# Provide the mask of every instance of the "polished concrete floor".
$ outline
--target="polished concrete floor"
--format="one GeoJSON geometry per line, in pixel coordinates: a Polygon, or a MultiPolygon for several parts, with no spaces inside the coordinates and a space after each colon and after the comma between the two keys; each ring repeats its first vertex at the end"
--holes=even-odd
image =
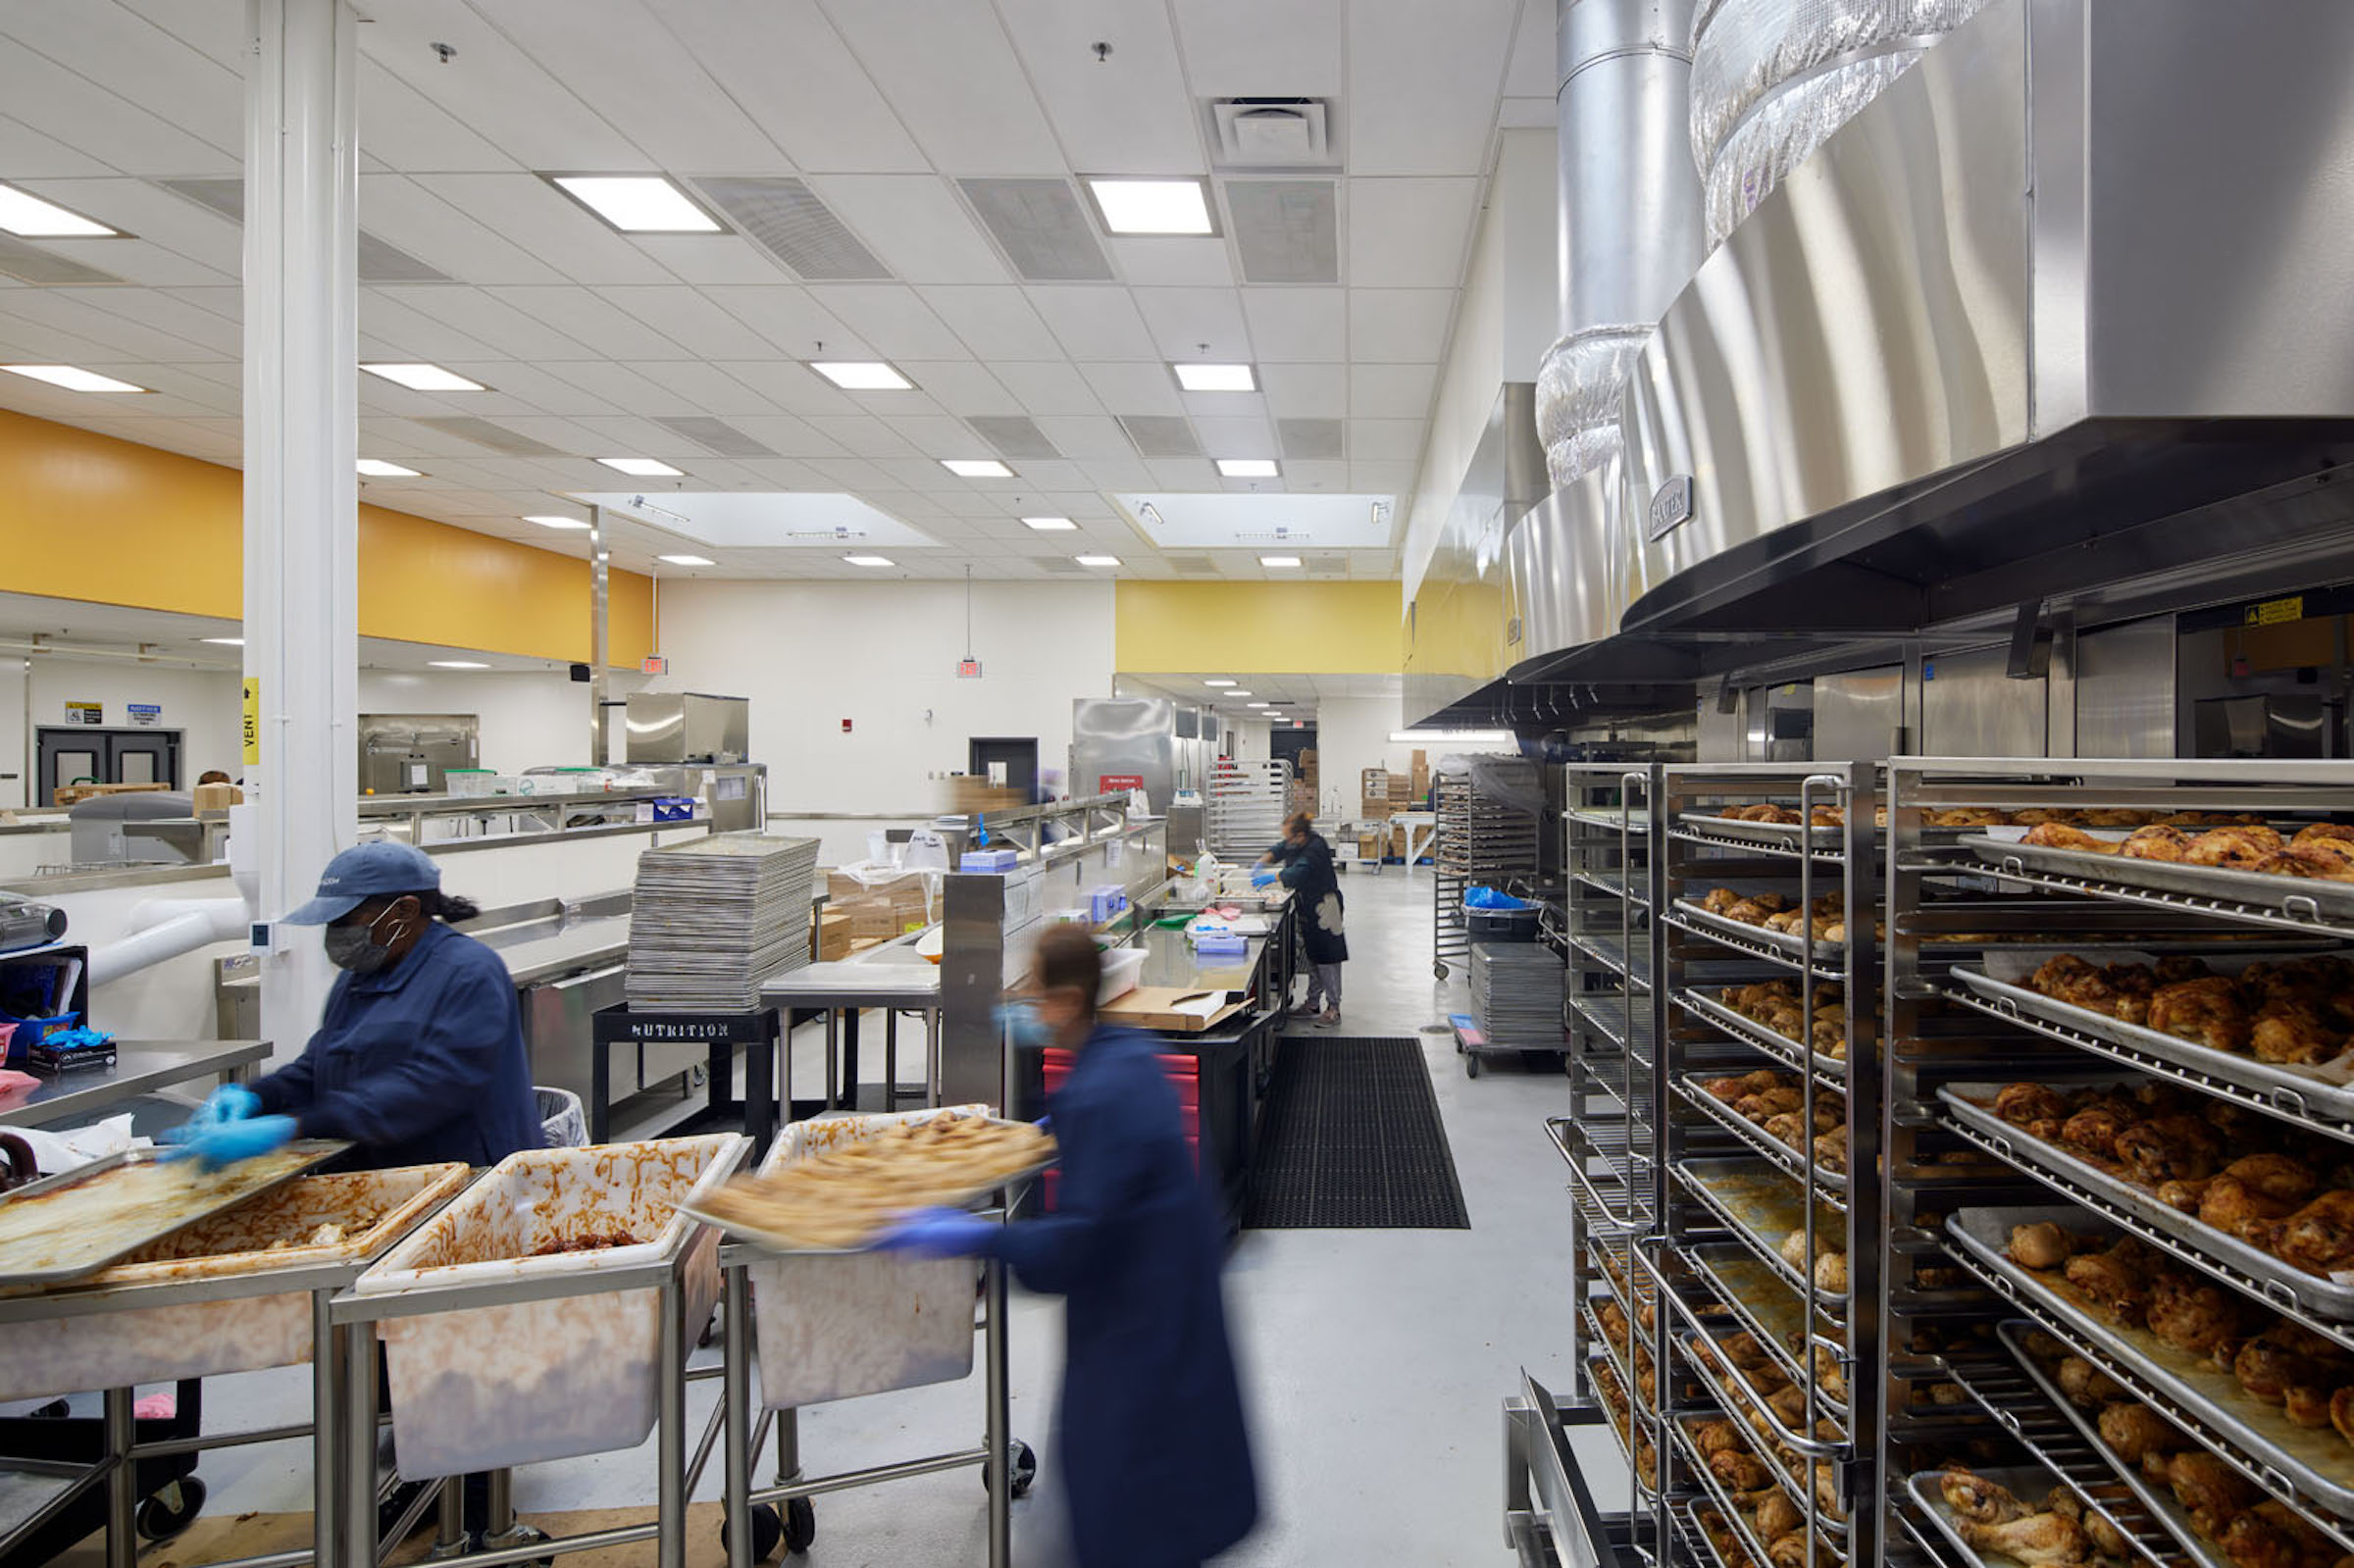
{"type": "MultiPolygon", "coordinates": [[[[1256,1533],[1221,1565],[1503,1564],[1501,1403],[1524,1368],[1559,1389],[1568,1386],[1567,1203],[1561,1167],[1540,1124],[1566,1107],[1561,1078],[1498,1066],[1467,1079],[1446,1034],[1419,1033],[1468,1005],[1461,971],[1433,983],[1429,872],[1408,879],[1397,868],[1346,879],[1352,961],[1346,968],[1343,1034],[1415,1036],[1422,1040],[1473,1224],[1464,1231],[1293,1231],[1246,1233],[1232,1253],[1226,1287],[1249,1390],[1264,1517],[1256,1533]]],[[[806,1561],[829,1568],[959,1568],[983,1562],[983,1492],[972,1470],[818,1498],[818,1540],[806,1561]]],[[[970,1444],[981,1431],[980,1378],[815,1408],[801,1416],[803,1462],[814,1473],[879,1464],[970,1444]]],[[[1017,1295],[1012,1317],[1013,1429],[1041,1452],[1041,1484],[1016,1509],[1016,1561],[1030,1568],[1062,1562],[1051,1437],[1053,1392],[1059,1376],[1059,1305],[1017,1295]]],[[[641,1450],[524,1469],[516,1477],[517,1504],[527,1513],[651,1502],[651,1442],[641,1450]]],[[[308,1509],[308,1445],[280,1443],[208,1455],[201,1472],[213,1491],[207,1513],[308,1509]]],[[[208,1387],[207,1428],[214,1432],[306,1418],[307,1370],[220,1378],[208,1387]]],[[[1606,1436],[1582,1433],[1579,1449],[1603,1505],[1623,1494],[1624,1464],[1606,1436]]],[[[698,1432],[716,1388],[709,1381],[691,1386],[690,1422],[698,1432]]],[[[796,1052],[796,1074],[823,1073],[814,1042],[796,1052]]],[[[715,1460],[697,1496],[718,1495],[720,1468],[715,1460]]]]}

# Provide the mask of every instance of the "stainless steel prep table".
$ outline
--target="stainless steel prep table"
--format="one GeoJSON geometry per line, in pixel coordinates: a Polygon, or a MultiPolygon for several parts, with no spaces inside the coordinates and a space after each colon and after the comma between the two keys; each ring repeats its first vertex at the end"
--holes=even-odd
{"type": "Polygon", "coordinates": [[[0,1126],[43,1127],[85,1120],[96,1112],[160,1088],[210,1077],[240,1082],[251,1076],[250,1068],[271,1054],[269,1042],[252,1040],[214,1041],[117,1041],[115,1067],[104,1071],[86,1069],[44,1079],[30,1087],[0,1096],[0,1126]]]}
{"type": "MultiPolygon", "coordinates": [[[[907,937],[854,957],[812,964],[771,977],[762,986],[763,1001],[788,1016],[811,1010],[825,1013],[827,1037],[827,1080],[825,1109],[844,1108],[845,1098],[855,1108],[858,1079],[858,1015],[862,1009],[881,1008],[885,1015],[886,1085],[882,1109],[895,1110],[906,1093],[897,1083],[897,1023],[900,1012],[922,1013],[926,1022],[923,1088],[913,1091],[923,1105],[937,1105],[940,1098],[939,1042],[941,999],[941,968],[917,954],[907,937]]],[[[789,1022],[780,1092],[789,1110],[793,1102],[789,1022]]]]}

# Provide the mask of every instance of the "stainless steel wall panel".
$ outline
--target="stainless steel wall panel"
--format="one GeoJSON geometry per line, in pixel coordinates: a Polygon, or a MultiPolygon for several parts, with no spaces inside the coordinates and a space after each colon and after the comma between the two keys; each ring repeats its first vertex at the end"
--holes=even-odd
{"type": "Polygon", "coordinates": [[[1104,778],[1141,778],[1152,812],[1166,813],[1175,787],[1176,755],[1174,703],[1165,699],[1082,698],[1073,700],[1073,776],[1067,784],[1074,799],[1101,792],[1104,778]]]}
{"type": "Polygon", "coordinates": [[[1904,669],[1901,665],[1817,677],[1814,683],[1814,759],[1867,762],[1882,760],[1895,752],[1904,722],[1904,669]]]}
{"type": "Polygon", "coordinates": [[[2047,733],[2046,685],[2042,678],[2012,680],[2007,675],[2009,652],[2007,645],[1939,654],[1925,661],[1921,690],[1922,733],[1919,754],[1948,757],[2037,757],[2045,755],[2047,733]]]}
{"type": "Polygon", "coordinates": [[[2075,755],[2087,758],[2172,757],[2177,755],[2175,729],[2176,676],[2175,624],[2173,617],[2159,617],[2084,633],[2074,641],[2075,755]]]}
{"type": "Polygon", "coordinates": [[[1591,470],[1531,508],[1510,531],[1506,543],[1507,607],[1520,633],[1516,642],[1508,644],[1508,660],[1513,665],[1604,639],[1615,633],[1624,602],[1618,562],[1624,534],[1619,525],[1620,464],[1614,458],[1598,470],[1591,470]]]}

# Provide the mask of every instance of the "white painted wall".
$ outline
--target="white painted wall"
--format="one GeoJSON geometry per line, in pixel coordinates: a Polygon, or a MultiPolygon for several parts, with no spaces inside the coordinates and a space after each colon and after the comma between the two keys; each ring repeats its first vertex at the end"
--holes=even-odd
{"type": "MultiPolygon", "coordinates": [[[[35,729],[65,726],[67,701],[100,702],[105,728],[128,728],[128,703],[155,704],[163,709],[156,728],[181,731],[182,783],[191,784],[202,773],[215,768],[240,775],[240,678],[236,673],[140,664],[130,660],[76,659],[61,654],[35,657],[23,678],[22,717],[16,729],[0,733],[22,735],[27,748],[35,729]]],[[[29,752],[22,748],[0,771],[16,771],[29,752]]],[[[5,723],[7,692],[0,688],[0,723],[5,723]]]]}
{"type": "MultiPolygon", "coordinates": [[[[362,670],[359,681],[359,711],[364,714],[474,714],[479,721],[483,766],[498,773],[519,773],[534,766],[585,766],[590,761],[590,714],[588,684],[573,683],[563,668],[544,671],[447,671],[412,672],[362,670]]],[[[645,684],[642,678],[616,673],[609,682],[608,696],[617,699],[645,684]]]]}
{"type": "Polygon", "coordinates": [[[770,808],[783,812],[930,814],[938,787],[927,776],[965,769],[970,736],[1037,736],[1043,768],[1066,768],[1073,698],[1109,694],[1113,676],[1113,584],[984,583],[973,585],[971,650],[984,667],[982,680],[958,680],[953,671],[966,650],[965,585],[940,582],[757,582],[691,581],[668,583],[661,594],[659,640],[671,673],[648,683],[655,689],[707,691],[748,696],[751,759],[768,765],[770,808]]]}
{"type": "Polygon", "coordinates": [[[1362,771],[1375,766],[1401,772],[1409,767],[1412,745],[1391,742],[1389,735],[1404,729],[1401,697],[1320,698],[1317,707],[1317,743],[1320,783],[1319,818],[1328,822],[1355,821],[1360,814],[1362,771]]]}
{"type": "Polygon", "coordinates": [[[1267,721],[1254,721],[1245,720],[1237,723],[1234,730],[1235,761],[1265,761],[1271,757],[1270,725],[1267,721]]]}

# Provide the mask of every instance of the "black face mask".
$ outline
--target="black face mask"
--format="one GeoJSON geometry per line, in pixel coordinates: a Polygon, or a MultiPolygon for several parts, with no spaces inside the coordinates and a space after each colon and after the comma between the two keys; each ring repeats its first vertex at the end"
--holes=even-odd
{"type": "Polygon", "coordinates": [[[393,959],[390,943],[399,939],[401,928],[396,925],[390,936],[380,938],[376,930],[393,910],[389,906],[374,920],[362,925],[330,925],[323,934],[323,944],[330,961],[337,967],[361,975],[373,974],[384,968],[393,959]]]}

